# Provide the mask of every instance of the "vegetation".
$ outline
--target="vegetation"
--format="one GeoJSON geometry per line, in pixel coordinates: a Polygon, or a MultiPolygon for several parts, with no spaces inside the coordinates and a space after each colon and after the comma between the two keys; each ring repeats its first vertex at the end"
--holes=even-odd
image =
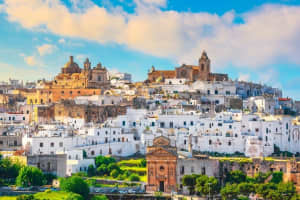
{"type": "Polygon", "coordinates": [[[221,194],[222,199],[227,200],[248,200],[250,194],[257,194],[264,199],[269,200],[296,200],[300,199],[296,193],[296,189],[293,183],[289,182],[285,183],[283,181],[283,172],[278,172],[258,173],[252,178],[246,176],[241,170],[231,171],[227,173],[224,179],[226,185],[221,188],[221,183],[219,183],[217,179],[213,177],[209,177],[205,175],[185,175],[182,180],[182,185],[187,186],[191,194],[195,193],[202,196],[221,194]]]}
{"type": "Polygon", "coordinates": [[[16,183],[19,186],[25,187],[32,186],[40,186],[44,184],[46,184],[46,180],[41,170],[35,167],[27,166],[26,167],[22,167],[17,178],[16,183]]]}
{"type": "Polygon", "coordinates": [[[17,163],[13,163],[12,161],[7,158],[4,158],[4,160],[0,154],[0,185],[16,184],[15,183],[15,181],[19,173],[20,168],[21,170],[22,165],[17,163]]]}
{"type": "Polygon", "coordinates": [[[146,172],[147,174],[146,165],[146,160],[144,159],[137,159],[123,160],[119,162],[116,162],[115,158],[103,156],[97,156],[95,159],[96,168],[92,167],[94,166],[89,166],[88,169],[86,176],[92,177],[95,176],[106,178],[119,180],[138,181],[142,181],[146,182],[146,172]]]}
{"type": "Polygon", "coordinates": [[[87,183],[81,178],[77,176],[73,176],[69,178],[65,178],[61,179],[60,187],[62,191],[70,192],[78,194],[85,198],[87,198],[89,194],[89,187],[87,183]]]}

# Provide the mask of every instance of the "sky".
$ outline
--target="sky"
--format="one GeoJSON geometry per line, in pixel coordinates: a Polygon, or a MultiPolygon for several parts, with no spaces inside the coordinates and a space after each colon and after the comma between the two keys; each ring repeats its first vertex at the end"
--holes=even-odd
{"type": "Polygon", "coordinates": [[[257,0],[246,1],[236,0],[110,0],[0,0],[0,80],[8,80],[9,78],[26,80],[51,79],[60,72],[60,68],[68,61],[70,55],[74,56],[76,62],[82,67],[84,61],[88,56],[93,66],[100,62],[109,69],[116,69],[121,72],[127,72],[132,74],[135,81],[145,80],[151,66],[164,70],[172,69],[183,64],[196,64],[204,49],[211,60],[212,71],[218,73],[228,73],[233,80],[237,79],[265,84],[282,89],[285,96],[300,100],[300,0],[271,0],[267,1],[257,0]]]}

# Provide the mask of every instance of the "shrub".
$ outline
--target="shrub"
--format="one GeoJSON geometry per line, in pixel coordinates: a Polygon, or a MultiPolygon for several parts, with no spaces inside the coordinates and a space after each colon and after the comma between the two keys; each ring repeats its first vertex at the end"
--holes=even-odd
{"type": "Polygon", "coordinates": [[[81,195],[73,193],[71,193],[67,196],[66,200],[84,200],[84,199],[81,195]]]}
{"type": "Polygon", "coordinates": [[[93,196],[91,200],[108,200],[108,198],[104,195],[96,195],[98,196],[93,196]]]}
{"type": "Polygon", "coordinates": [[[32,195],[19,195],[21,196],[17,196],[16,200],[35,200],[34,196],[32,195]]]}
{"type": "Polygon", "coordinates": [[[74,176],[66,179],[62,179],[60,186],[63,191],[71,192],[82,195],[82,197],[87,198],[89,193],[89,187],[87,183],[81,178],[76,176],[74,176]]]}
{"type": "Polygon", "coordinates": [[[147,162],[146,159],[142,159],[140,165],[142,167],[146,167],[147,162]]]}
{"type": "Polygon", "coordinates": [[[129,177],[129,181],[140,181],[140,177],[136,174],[131,174],[129,177]]]}
{"type": "Polygon", "coordinates": [[[89,165],[88,167],[87,174],[89,177],[96,175],[95,174],[95,169],[93,165],[89,165]]]}
{"type": "Polygon", "coordinates": [[[22,168],[21,168],[20,172],[17,178],[17,180],[16,182],[18,186],[26,187],[31,186],[40,186],[44,184],[46,182],[43,174],[41,170],[35,167],[27,166],[22,168]]]}
{"type": "Polygon", "coordinates": [[[119,171],[115,169],[113,170],[112,170],[110,174],[113,178],[117,178],[119,174],[119,171]]]}
{"type": "Polygon", "coordinates": [[[46,185],[47,184],[51,185],[53,180],[57,178],[57,176],[51,173],[45,173],[44,176],[46,181],[46,185]]]}

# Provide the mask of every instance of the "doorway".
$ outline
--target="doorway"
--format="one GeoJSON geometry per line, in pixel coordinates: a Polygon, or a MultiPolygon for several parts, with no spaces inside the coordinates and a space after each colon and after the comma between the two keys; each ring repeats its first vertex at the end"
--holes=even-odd
{"type": "Polygon", "coordinates": [[[162,192],[164,192],[164,181],[160,181],[159,187],[159,191],[162,192]]]}

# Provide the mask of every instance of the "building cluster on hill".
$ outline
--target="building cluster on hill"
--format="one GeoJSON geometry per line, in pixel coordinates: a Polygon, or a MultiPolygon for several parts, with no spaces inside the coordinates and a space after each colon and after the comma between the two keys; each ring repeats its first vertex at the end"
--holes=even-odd
{"type": "Polygon", "coordinates": [[[282,159],[287,155],[300,156],[300,103],[290,98],[283,98],[281,89],[255,83],[232,80],[225,74],[211,73],[210,59],[204,51],[197,65],[183,65],[172,71],[156,70],[153,66],[149,72],[147,80],[143,82],[132,82],[130,74],[110,71],[100,63],[92,68],[90,61],[86,59],[82,68],[71,58],[52,81],[41,80],[36,83],[25,83],[15,80],[0,84],[0,150],[2,155],[21,160],[29,165],[38,167],[44,171],[54,173],[60,176],[67,176],[80,171],[86,171],[89,165],[94,165],[93,158],[99,155],[111,155],[125,157],[140,154],[146,155],[151,165],[148,169],[149,190],[161,190],[170,192],[184,174],[197,172],[217,176],[225,169],[219,160],[200,155],[241,155],[256,159],[256,164],[249,165],[245,172],[252,173],[269,169],[284,171],[286,178],[300,185],[299,163],[282,159]],[[283,161],[269,165],[259,159],[277,154],[283,161]],[[166,156],[171,159],[162,159],[162,164],[155,162],[152,166],[151,159],[166,156]]]}

